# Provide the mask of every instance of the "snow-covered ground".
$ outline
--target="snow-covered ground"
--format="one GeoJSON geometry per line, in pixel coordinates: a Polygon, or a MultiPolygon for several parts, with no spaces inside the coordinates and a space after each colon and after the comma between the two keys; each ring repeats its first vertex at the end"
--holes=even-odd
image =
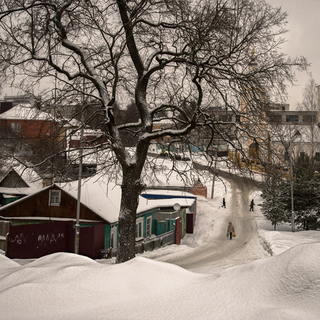
{"type": "MultiPolygon", "coordinates": [[[[234,196],[228,182],[216,181],[215,186],[214,199],[199,199],[195,234],[187,235],[180,246],[173,245],[154,251],[145,253],[123,264],[114,264],[113,260],[92,260],[86,257],[67,253],[52,254],[33,261],[19,260],[13,261],[0,254],[0,319],[151,319],[223,319],[230,318],[235,320],[266,319],[320,319],[320,231],[299,231],[292,233],[289,225],[279,226],[275,232],[270,223],[264,219],[260,212],[260,208],[257,204],[252,218],[258,227],[256,231],[258,240],[243,244],[248,249],[235,251],[230,257],[221,255],[221,259],[211,267],[199,268],[191,271],[169,263],[161,261],[173,256],[180,258],[191,256],[210,243],[218,242],[223,252],[223,246],[239,245],[242,236],[237,228],[237,237],[230,241],[225,237],[226,219],[235,208],[230,205],[234,196]],[[227,199],[227,209],[221,208],[223,196],[227,199]]],[[[258,205],[262,201],[257,191],[249,195],[258,205]]],[[[209,188],[208,195],[212,194],[209,188]]]]}

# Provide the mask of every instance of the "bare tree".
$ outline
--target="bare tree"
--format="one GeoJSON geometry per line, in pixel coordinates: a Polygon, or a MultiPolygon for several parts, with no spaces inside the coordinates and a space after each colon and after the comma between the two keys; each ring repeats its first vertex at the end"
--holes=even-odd
{"type": "Polygon", "coordinates": [[[242,114],[251,120],[264,112],[267,104],[260,101],[262,90],[267,100],[274,95],[284,94],[286,81],[293,81],[292,66],[306,67],[304,58],[292,59],[279,52],[287,14],[279,8],[273,8],[262,0],[210,0],[200,1],[178,0],[143,1],[120,0],[113,1],[89,0],[4,0],[0,6],[0,45],[1,77],[12,82],[17,81],[31,92],[35,86],[47,85],[47,91],[54,90],[55,103],[60,100],[64,106],[74,101],[83,101],[83,109],[92,102],[100,106],[90,117],[103,117],[99,126],[108,142],[102,146],[108,156],[105,167],[120,166],[122,174],[122,194],[119,221],[119,245],[117,261],[122,262],[133,258],[135,254],[135,224],[138,194],[144,189],[141,173],[145,164],[150,143],[164,137],[170,137],[170,143],[189,141],[192,134],[200,129],[208,135],[205,148],[209,148],[216,136],[241,150],[241,140],[237,143],[230,141],[250,131],[250,126],[242,127],[233,121],[235,129],[231,137],[224,129],[223,123],[214,119],[208,108],[219,101],[231,111],[239,113],[239,100],[246,101],[247,112],[242,114]],[[114,104],[125,106],[132,101],[136,104],[139,116],[136,122],[128,119],[126,123],[117,123],[113,111],[114,104]],[[138,139],[133,152],[127,152],[120,133],[125,131],[138,139]],[[250,61],[250,52],[254,46],[256,54],[250,61]],[[170,126],[162,126],[163,120],[170,120],[170,126]]]}
{"type": "Polygon", "coordinates": [[[318,90],[317,85],[314,79],[311,74],[309,80],[304,89],[303,94],[303,99],[302,103],[298,103],[298,109],[302,111],[309,111],[310,114],[304,116],[306,121],[307,125],[306,125],[304,130],[306,134],[308,141],[305,141],[308,143],[310,151],[308,153],[310,157],[314,157],[317,144],[319,140],[319,131],[316,126],[318,123],[318,90]]]}
{"type": "MultiPolygon", "coordinates": [[[[310,73],[310,77],[303,91],[303,99],[302,103],[298,103],[298,109],[302,111],[317,111],[318,109],[318,91],[317,86],[318,86],[315,80],[310,73]]],[[[315,119],[312,123],[316,123],[317,119],[315,119]]]]}

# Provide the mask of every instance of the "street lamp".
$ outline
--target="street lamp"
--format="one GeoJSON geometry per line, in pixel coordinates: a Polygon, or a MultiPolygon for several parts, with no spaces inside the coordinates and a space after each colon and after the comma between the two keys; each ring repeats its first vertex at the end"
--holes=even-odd
{"type": "Polygon", "coordinates": [[[292,146],[293,142],[296,137],[301,136],[300,132],[297,130],[293,136],[292,138],[291,135],[291,131],[290,134],[289,150],[290,156],[290,176],[291,194],[291,216],[292,232],[295,232],[295,223],[294,208],[293,189],[293,163],[292,146]]]}

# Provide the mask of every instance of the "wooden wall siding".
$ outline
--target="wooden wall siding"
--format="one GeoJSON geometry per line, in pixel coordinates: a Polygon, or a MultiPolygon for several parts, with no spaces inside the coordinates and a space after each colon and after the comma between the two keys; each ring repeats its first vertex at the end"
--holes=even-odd
{"type": "MultiPolygon", "coordinates": [[[[57,252],[74,252],[74,244],[75,234],[72,221],[67,221],[59,222],[54,222],[28,225],[14,226],[10,226],[9,241],[7,255],[10,258],[17,258],[24,259],[37,258],[57,252]]],[[[92,227],[84,227],[80,228],[80,235],[79,254],[95,259],[100,258],[100,250],[104,248],[105,227],[104,224],[98,224],[92,227]]]]}
{"type": "Polygon", "coordinates": [[[20,123],[21,129],[21,131],[15,133],[26,138],[33,139],[45,138],[59,132],[58,131],[59,129],[58,124],[52,121],[47,121],[21,120],[4,120],[9,131],[11,131],[11,123],[20,123]]]}
{"type": "Polygon", "coordinates": [[[79,254],[87,256],[93,259],[99,259],[100,257],[100,250],[104,249],[105,232],[105,228],[104,224],[97,224],[96,226],[90,227],[80,228],[80,236],[79,241],[80,239],[79,248],[79,254]]]}
{"type": "Polygon", "coordinates": [[[166,221],[158,221],[157,220],[156,225],[155,235],[160,235],[167,232],[168,231],[167,229],[167,225],[166,221]]]}
{"type": "MultiPolygon", "coordinates": [[[[9,217],[29,217],[60,218],[65,218],[75,220],[76,216],[77,200],[62,190],[57,187],[49,188],[55,190],[61,190],[61,199],[60,206],[49,206],[49,189],[46,189],[30,197],[25,198],[19,201],[14,203],[8,207],[0,211],[0,216],[9,217]]],[[[80,212],[80,219],[87,220],[91,220],[99,222],[108,223],[97,215],[90,209],[83,205],[81,205],[80,212]]]]}
{"type": "Polygon", "coordinates": [[[24,259],[37,258],[57,252],[74,252],[74,230],[72,221],[65,221],[63,222],[53,222],[29,225],[15,226],[10,227],[9,239],[7,255],[11,259],[15,258],[24,259]]]}

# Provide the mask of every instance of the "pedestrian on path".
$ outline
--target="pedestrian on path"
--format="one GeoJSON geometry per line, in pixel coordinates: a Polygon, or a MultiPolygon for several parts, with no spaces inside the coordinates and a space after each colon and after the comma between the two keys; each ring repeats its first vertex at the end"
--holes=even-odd
{"type": "Polygon", "coordinates": [[[222,207],[226,208],[226,202],[224,197],[223,199],[222,203],[223,201],[222,207]]]}
{"type": "Polygon", "coordinates": [[[254,207],[255,203],[254,205],[254,199],[252,199],[250,205],[250,210],[248,211],[254,211],[254,207]]]}
{"type": "Polygon", "coordinates": [[[227,233],[229,233],[230,239],[231,240],[232,240],[233,234],[235,231],[235,229],[232,223],[233,222],[229,222],[227,230],[227,233]]]}

